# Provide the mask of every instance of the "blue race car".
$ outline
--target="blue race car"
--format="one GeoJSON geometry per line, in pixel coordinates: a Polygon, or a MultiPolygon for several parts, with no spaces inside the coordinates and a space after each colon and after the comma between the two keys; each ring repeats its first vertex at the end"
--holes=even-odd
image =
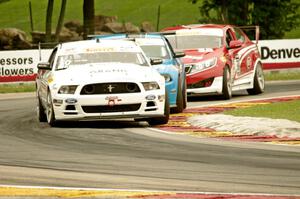
{"type": "Polygon", "coordinates": [[[163,59],[163,64],[153,66],[159,71],[159,73],[165,77],[166,84],[166,88],[168,93],[169,102],[172,112],[176,113],[180,113],[185,109],[187,104],[186,85],[186,76],[184,67],[182,63],[179,58],[185,55],[183,52],[174,52],[171,46],[168,41],[164,36],[160,34],[151,33],[149,34],[143,34],[133,35],[123,34],[103,35],[99,35],[93,36],[93,39],[125,39],[134,40],[143,50],[146,55],[149,59],[163,59]]]}

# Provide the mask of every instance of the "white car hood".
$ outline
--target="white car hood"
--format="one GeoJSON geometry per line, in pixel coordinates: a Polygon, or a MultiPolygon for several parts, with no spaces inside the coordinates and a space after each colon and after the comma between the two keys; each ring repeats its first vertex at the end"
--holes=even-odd
{"type": "Polygon", "coordinates": [[[78,84],[84,83],[111,82],[124,82],[128,81],[133,82],[158,81],[162,79],[160,75],[154,68],[146,66],[142,66],[134,64],[114,63],[99,63],[97,64],[90,64],[71,66],[67,69],[61,70],[55,72],[55,76],[54,78],[57,83],[78,84]]]}

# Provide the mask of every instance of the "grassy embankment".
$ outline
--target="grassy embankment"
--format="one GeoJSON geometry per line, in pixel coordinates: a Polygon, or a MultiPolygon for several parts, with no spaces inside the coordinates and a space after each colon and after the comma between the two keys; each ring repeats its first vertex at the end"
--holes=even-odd
{"type": "Polygon", "coordinates": [[[271,104],[261,105],[251,106],[253,107],[235,109],[230,111],[225,111],[224,114],[232,115],[237,116],[242,116],[259,117],[263,117],[277,119],[286,119],[294,121],[300,122],[300,100],[293,100],[295,101],[284,102],[280,102],[271,104]]]}
{"type": "MultiPolygon", "coordinates": [[[[187,0],[128,0],[119,1],[121,0],[112,0],[108,1],[102,0],[95,0],[95,14],[98,15],[117,16],[119,22],[131,22],[134,24],[139,26],[144,21],[150,21],[156,28],[157,20],[157,15],[158,5],[161,8],[159,29],[179,24],[185,24],[198,23],[198,19],[200,18],[200,13],[198,8],[201,3],[201,1],[194,5],[187,0]]],[[[28,1],[12,0],[0,4],[0,29],[2,28],[15,27],[24,30],[29,37],[30,33],[30,26],[28,1]]],[[[45,20],[47,4],[47,1],[34,0],[30,0],[32,4],[34,26],[34,30],[45,31],[45,20]]],[[[83,0],[73,0],[67,2],[65,17],[65,21],[73,20],[74,19],[82,21],[82,10],[83,0]]],[[[52,21],[53,27],[53,32],[57,22],[59,14],[61,1],[55,1],[52,21]]],[[[300,38],[300,27],[299,27],[285,34],[285,38],[300,38]]]]}
{"type": "MultiPolygon", "coordinates": [[[[191,4],[188,0],[131,0],[111,0],[107,1],[103,0],[95,0],[95,15],[117,16],[119,22],[131,22],[138,26],[144,21],[149,21],[156,27],[158,6],[160,5],[161,10],[160,15],[160,22],[159,29],[169,26],[180,24],[196,23],[200,16],[198,5],[191,4]]],[[[24,30],[30,36],[29,6],[28,8],[29,1],[11,0],[0,5],[0,28],[15,27],[24,30]]],[[[45,20],[47,5],[47,1],[34,0],[30,0],[32,4],[34,26],[34,30],[45,31],[45,20]]],[[[83,0],[73,0],[67,2],[65,17],[65,22],[71,20],[78,20],[82,21],[82,10],[83,0]]],[[[52,25],[53,31],[56,26],[59,14],[61,1],[55,1],[53,14],[52,25]]]]}
{"type": "Polygon", "coordinates": [[[1,84],[0,82],[0,93],[11,93],[28,92],[34,92],[35,90],[35,84],[33,83],[22,83],[6,84],[1,84]]]}

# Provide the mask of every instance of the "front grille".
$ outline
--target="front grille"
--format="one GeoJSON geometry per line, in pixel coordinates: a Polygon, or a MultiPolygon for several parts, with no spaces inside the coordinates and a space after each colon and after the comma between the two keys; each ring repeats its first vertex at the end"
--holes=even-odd
{"type": "Polygon", "coordinates": [[[187,87],[188,89],[199,88],[208,87],[212,85],[214,78],[210,78],[208,79],[207,79],[197,82],[193,84],[188,84],[187,87]]]}
{"type": "Polygon", "coordinates": [[[103,113],[120,112],[125,112],[136,111],[140,109],[141,105],[141,103],[137,103],[139,104],[130,104],[118,105],[110,106],[106,105],[90,106],[82,106],[83,111],[86,113],[103,113]]]}
{"type": "Polygon", "coordinates": [[[116,82],[114,83],[105,83],[91,84],[85,85],[82,89],[80,93],[82,95],[104,94],[111,94],[130,93],[136,93],[141,92],[140,88],[139,87],[136,83],[132,83],[128,82],[129,83],[122,83],[116,82]]]}

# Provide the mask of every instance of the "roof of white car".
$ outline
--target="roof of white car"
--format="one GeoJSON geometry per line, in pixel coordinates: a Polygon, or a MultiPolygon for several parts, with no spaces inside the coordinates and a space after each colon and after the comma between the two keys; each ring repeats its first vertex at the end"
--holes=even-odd
{"type": "Polygon", "coordinates": [[[140,52],[142,51],[140,47],[135,44],[136,43],[132,41],[114,40],[109,40],[105,39],[105,40],[98,39],[96,40],[85,40],[81,41],[69,42],[61,44],[60,49],[60,54],[65,54],[82,53],[103,52],[140,52]]]}

